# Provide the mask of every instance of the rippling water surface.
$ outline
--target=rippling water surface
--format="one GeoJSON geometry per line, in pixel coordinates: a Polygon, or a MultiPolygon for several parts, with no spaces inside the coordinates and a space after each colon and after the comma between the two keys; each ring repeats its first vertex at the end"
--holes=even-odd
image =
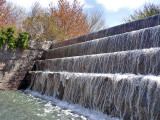
{"type": "Polygon", "coordinates": [[[0,120],[98,120],[117,120],[119,119],[109,117],[109,116],[103,114],[98,112],[85,109],[77,105],[72,105],[68,103],[60,101],[51,97],[43,96],[38,93],[30,91],[24,91],[26,92],[18,91],[4,91],[0,92],[0,120]]]}

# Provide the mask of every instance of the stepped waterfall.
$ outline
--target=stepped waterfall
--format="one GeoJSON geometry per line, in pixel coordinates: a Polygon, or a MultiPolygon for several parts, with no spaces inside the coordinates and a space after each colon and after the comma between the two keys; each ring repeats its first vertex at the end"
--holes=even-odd
{"type": "Polygon", "coordinates": [[[42,59],[36,62],[33,71],[29,71],[28,79],[29,84],[28,89],[40,93],[40,94],[50,96],[72,104],[77,104],[85,108],[102,112],[105,114],[125,120],[160,120],[160,47],[160,14],[152,17],[133,22],[107,29],[102,31],[104,35],[99,34],[102,32],[94,33],[58,43],[53,44],[50,50],[44,52],[42,59]],[[122,26],[131,26],[129,31],[123,28],[123,32],[115,31],[113,35],[113,30],[117,28],[119,31],[122,26]],[[138,29],[133,24],[138,26],[142,26],[138,29]],[[87,36],[91,36],[88,39],[87,36]],[[145,21],[147,24],[144,25],[145,21]],[[149,22],[148,20],[153,20],[149,22]],[[151,24],[153,22],[155,25],[151,24]]]}
{"type": "Polygon", "coordinates": [[[160,111],[159,104],[160,106],[160,93],[159,95],[160,86],[159,77],[151,76],[152,75],[146,76],[141,75],[125,74],[126,75],[118,74],[99,74],[77,73],[71,73],[63,72],[59,73],[53,72],[31,72],[32,81],[29,89],[37,91],[41,93],[61,99],[70,103],[79,104],[84,107],[97,110],[111,115],[115,115],[124,119],[129,119],[134,120],[138,119],[145,120],[150,119],[148,120],[160,119],[159,113],[160,111]]]}

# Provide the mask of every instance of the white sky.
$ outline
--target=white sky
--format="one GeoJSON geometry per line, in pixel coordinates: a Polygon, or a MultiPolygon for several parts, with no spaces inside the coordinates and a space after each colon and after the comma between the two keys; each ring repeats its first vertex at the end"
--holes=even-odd
{"type": "MultiPolygon", "coordinates": [[[[42,5],[41,6],[46,8],[47,7],[48,7],[51,2],[56,5],[57,5],[57,1],[59,0],[7,0],[7,2],[11,2],[24,7],[26,9],[30,9],[32,5],[36,2],[38,2],[42,5]]],[[[84,0],[80,0],[82,4],[85,4],[84,0]]],[[[73,2],[73,0],[69,0],[67,1],[73,2]]],[[[86,7],[88,7],[87,5],[86,7]]]]}
{"type": "MultiPolygon", "coordinates": [[[[78,0],[84,5],[86,5],[83,7],[87,9],[86,10],[93,7],[93,9],[98,7],[101,11],[102,9],[104,13],[104,17],[105,19],[106,25],[113,26],[120,24],[121,24],[120,20],[125,16],[126,16],[133,12],[133,10],[138,8],[142,7],[145,2],[149,2],[154,3],[152,2],[159,3],[160,5],[160,0],[78,0]]],[[[39,2],[40,3],[42,7],[47,8],[51,2],[55,4],[53,5],[57,5],[57,1],[59,0],[7,0],[7,2],[11,2],[21,6],[27,10],[29,10],[31,7],[35,2],[39,2]]],[[[69,0],[67,1],[73,2],[73,0],[69,0]]]]}
{"type": "Polygon", "coordinates": [[[145,2],[149,2],[151,0],[95,0],[98,2],[96,3],[102,4],[105,8],[106,10],[117,11],[121,8],[128,8],[132,9],[137,8],[144,4],[145,2]]]}
{"type": "MultiPolygon", "coordinates": [[[[94,0],[98,3],[103,5],[106,9],[107,10],[116,11],[120,9],[121,8],[136,8],[142,5],[146,2],[151,1],[149,0],[94,0]]],[[[27,9],[29,9],[32,5],[33,3],[37,1],[40,2],[43,7],[48,7],[48,6],[51,2],[55,4],[56,5],[58,0],[7,0],[8,2],[12,2],[22,6],[26,8],[27,9]]],[[[86,4],[87,0],[78,0],[83,4],[85,4],[85,7],[91,7],[91,6],[86,4]]],[[[68,0],[72,2],[74,1],[72,0],[68,0]]]]}

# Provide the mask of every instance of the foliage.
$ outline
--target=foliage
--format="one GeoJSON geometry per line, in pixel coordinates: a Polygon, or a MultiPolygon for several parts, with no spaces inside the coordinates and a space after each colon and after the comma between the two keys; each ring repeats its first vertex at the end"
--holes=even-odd
{"type": "Polygon", "coordinates": [[[27,49],[29,47],[28,44],[28,40],[31,38],[29,34],[24,32],[20,32],[19,34],[18,32],[18,37],[16,43],[16,48],[20,48],[27,49]]]}
{"type": "Polygon", "coordinates": [[[61,27],[59,27],[55,24],[54,23],[55,17],[53,16],[49,16],[49,14],[45,14],[45,17],[44,15],[42,22],[43,20],[43,28],[44,32],[41,34],[40,38],[43,39],[49,40],[53,40],[53,38],[57,40],[64,40],[65,38],[65,36],[63,32],[60,28],[61,27]]]}
{"type": "Polygon", "coordinates": [[[42,7],[41,9],[39,2],[38,4],[37,2],[32,6],[30,14],[23,22],[23,26],[24,30],[30,34],[32,38],[32,39],[36,39],[40,37],[39,36],[42,32],[42,24],[41,17],[43,13],[42,7]]]}
{"type": "Polygon", "coordinates": [[[30,14],[25,20],[23,23],[23,27],[25,31],[31,35],[32,39],[38,39],[47,40],[51,40],[55,39],[62,40],[65,38],[63,33],[59,27],[54,23],[54,17],[50,16],[45,9],[42,9],[39,3],[36,2],[32,7],[30,14]]]}
{"type": "Polygon", "coordinates": [[[54,19],[54,24],[55,24],[61,29],[64,34],[66,38],[64,39],[67,39],[79,36],[90,33],[89,25],[88,24],[87,19],[87,15],[83,13],[83,6],[80,5],[80,1],[79,3],[78,0],[74,0],[72,4],[70,4],[70,2],[66,0],[58,0],[58,7],[50,5],[50,16],[52,16],[56,19],[54,19]]]}
{"type": "Polygon", "coordinates": [[[16,33],[16,28],[11,26],[7,26],[9,27],[3,28],[1,29],[0,34],[0,47],[2,50],[4,45],[6,44],[8,47],[9,48],[13,50],[17,48],[21,48],[26,49],[28,48],[28,39],[30,39],[30,35],[29,34],[24,32],[18,33],[18,38],[16,38],[15,31],[16,33]]]}
{"type": "Polygon", "coordinates": [[[0,29],[3,27],[10,26],[15,24],[17,18],[16,17],[12,15],[10,8],[10,7],[11,6],[6,4],[6,0],[0,0],[0,29]]]}
{"type": "Polygon", "coordinates": [[[55,6],[51,4],[48,10],[42,8],[38,2],[35,3],[32,7],[29,15],[23,22],[23,27],[24,31],[25,31],[31,35],[32,39],[51,40],[63,40],[68,39],[86,34],[100,30],[106,28],[104,21],[102,18],[102,12],[97,9],[98,10],[93,10],[88,13],[84,13],[83,11],[83,7],[78,0],[74,0],[72,4],[66,0],[58,0],[58,4],[59,5],[55,6]]]}
{"type": "Polygon", "coordinates": [[[148,3],[144,4],[144,5],[142,10],[138,9],[140,10],[135,10],[134,13],[129,16],[130,17],[124,18],[123,22],[124,21],[125,22],[129,22],[133,21],[147,17],[158,14],[160,14],[160,6],[158,5],[156,5],[152,3],[148,3]]]}

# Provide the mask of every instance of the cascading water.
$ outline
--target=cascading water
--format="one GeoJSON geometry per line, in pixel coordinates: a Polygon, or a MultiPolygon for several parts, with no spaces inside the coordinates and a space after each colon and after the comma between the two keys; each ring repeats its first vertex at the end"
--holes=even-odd
{"type": "Polygon", "coordinates": [[[155,47],[159,47],[160,45],[160,26],[155,26],[157,27],[153,27],[131,32],[113,36],[102,38],[95,40],[90,41],[77,44],[75,44],[58,48],[54,49],[52,49],[44,53],[44,57],[47,59],[56,58],[66,57],[75,56],[87,55],[92,54],[105,53],[121,51],[139,49],[155,47]]]}
{"type": "Polygon", "coordinates": [[[50,59],[46,60],[38,61],[36,65],[36,70],[41,70],[60,71],[80,72],[93,73],[121,73],[148,74],[153,74],[158,75],[160,72],[160,48],[151,48],[149,49],[138,50],[126,51],[118,52],[102,54],[91,55],[72,57],[63,58],[53,59],[54,60],[50,59]]]}
{"type": "Polygon", "coordinates": [[[118,74],[92,74],[82,73],[50,72],[32,72],[30,73],[32,80],[30,87],[31,90],[37,91],[43,94],[50,96],[56,97],[70,103],[79,104],[83,107],[96,110],[101,111],[110,115],[116,116],[124,119],[125,120],[151,120],[160,119],[160,112],[159,114],[160,108],[160,96],[159,92],[160,88],[159,76],[155,77],[156,76],[148,76],[128,74],[124,75],[118,74]]]}
{"type": "Polygon", "coordinates": [[[160,25],[160,16],[159,14],[154,16],[153,16],[139,20],[127,23],[113,27],[106,29],[96,32],[81,36],[67,40],[61,42],[55,43],[53,43],[51,47],[52,49],[55,48],[69,45],[78,43],[83,42],[84,42],[100,38],[120,34],[127,32],[134,31],[134,30],[138,30],[151,27],[160,25]]]}
{"type": "Polygon", "coordinates": [[[75,38],[61,42],[53,44],[54,49],[45,52],[43,60],[38,60],[34,67],[35,71],[29,72],[28,81],[30,83],[29,90],[36,91],[41,94],[53,97],[72,104],[77,104],[89,109],[99,111],[112,116],[125,120],[160,120],[160,82],[160,25],[160,14],[146,19],[137,21],[104,30],[75,38]],[[139,30],[145,26],[151,27],[139,30]],[[95,38],[96,40],[88,41],[95,38]],[[129,33],[122,33],[127,31],[129,33]],[[131,31],[136,30],[138,31],[131,31]]]}

